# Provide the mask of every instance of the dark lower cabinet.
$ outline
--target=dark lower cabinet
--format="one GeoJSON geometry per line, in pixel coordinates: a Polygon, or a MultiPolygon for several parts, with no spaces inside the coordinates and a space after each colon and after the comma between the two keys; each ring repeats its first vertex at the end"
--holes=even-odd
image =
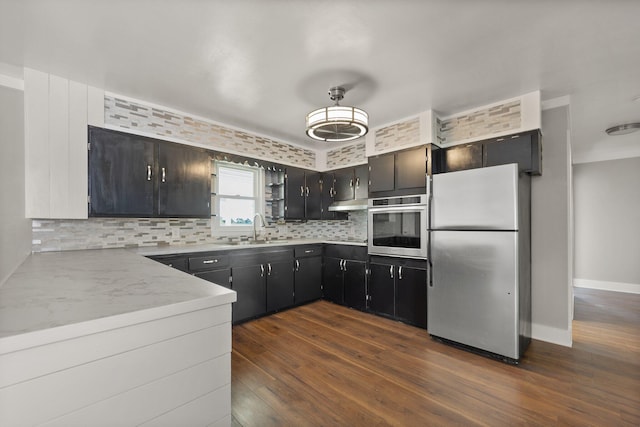
{"type": "Polygon", "coordinates": [[[367,282],[366,267],[366,247],[343,245],[325,245],[325,253],[323,265],[323,296],[327,300],[361,310],[366,310],[366,286],[367,282]]]}
{"type": "Polygon", "coordinates": [[[423,260],[404,259],[372,256],[370,260],[370,271],[368,295],[369,305],[369,311],[426,329],[427,325],[427,262],[423,260]]]}
{"type": "Polygon", "coordinates": [[[326,300],[328,300],[338,304],[344,304],[344,295],[343,274],[342,265],[343,259],[328,257],[324,257],[322,278],[323,296],[326,300]]]}
{"type": "Polygon", "coordinates": [[[344,260],[343,266],[344,294],[344,303],[346,306],[360,310],[366,310],[366,262],[353,260],[344,260]]]}
{"type": "Polygon", "coordinates": [[[213,270],[204,272],[194,273],[194,277],[195,276],[227,288],[231,288],[231,272],[230,268],[222,268],[224,269],[213,270]]]}
{"type": "Polygon", "coordinates": [[[267,312],[277,311],[283,308],[289,307],[294,304],[294,276],[292,262],[289,261],[285,262],[281,262],[267,263],[266,268],[266,294],[267,298],[266,302],[267,312]]]}
{"type": "Polygon", "coordinates": [[[308,245],[306,246],[299,246],[294,249],[295,258],[294,265],[294,282],[295,286],[294,299],[295,304],[301,304],[322,298],[322,245],[308,245]]]}
{"type": "Polygon", "coordinates": [[[391,264],[381,264],[370,262],[369,293],[369,310],[375,313],[391,317],[395,316],[395,266],[391,264]]]}
{"type": "Polygon", "coordinates": [[[232,308],[232,319],[233,323],[249,319],[266,314],[266,305],[267,299],[265,274],[264,265],[254,265],[233,267],[232,272],[232,289],[237,292],[237,299],[232,308]]]}
{"type": "Polygon", "coordinates": [[[425,268],[419,268],[403,267],[398,273],[399,275],[396,284],[396,310],[395,317],[399,320],[423,328],[427,329],[427,270],[425,265],[425,268]]]}
{"type": "Polygon", "coordinates": [[[176,255],[160,255],[158,256],[154,256],[148,257],[151,259],[181,271],[188,272],[188,260],[186,256],[176,255]]]}

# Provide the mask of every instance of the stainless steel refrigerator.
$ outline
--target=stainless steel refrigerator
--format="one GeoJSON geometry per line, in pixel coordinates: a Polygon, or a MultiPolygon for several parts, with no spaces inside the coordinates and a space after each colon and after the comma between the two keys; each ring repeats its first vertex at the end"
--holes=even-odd
{"type": "Polygon", "coordinates": [[[530,226],[530,175],[519,175],[517,164],[489,167],[434,175],[431,210],[430,241],[432,272],[428,287],[428,331],[432,336],[495,356],[505,361],[517,363],[529,344],[531,333],[531,297],[530,226]]]}

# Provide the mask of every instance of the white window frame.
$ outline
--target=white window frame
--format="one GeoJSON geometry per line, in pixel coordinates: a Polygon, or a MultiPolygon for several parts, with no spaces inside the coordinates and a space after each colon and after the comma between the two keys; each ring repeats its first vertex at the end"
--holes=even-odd
{"type": "Polygon", "coordinates": [[[221,198],[241,199],[255,199],[256,212],[250,216],[253,222],[256,213],[261,213],[264,217],[265,201],[264,178],[264,170],[259,167],[243,165],[230,162],[220,161],[214,161],[214,172],[216,176],[214,188],[212,189],[215,194],[214,201],[214,215],[212,218],[212,232],[218,235],[229,235],[233,236],[240,235],[251,235],[253,232],[253,223],[244,225],[224,226],[220,225],[220,202],[221,198]],[[246,171],[250,171],[254,173],[254,198],[249,198],[230,195],[222,195],[219,191],[220,167],[231,169],[236,169],[246,171]]]}

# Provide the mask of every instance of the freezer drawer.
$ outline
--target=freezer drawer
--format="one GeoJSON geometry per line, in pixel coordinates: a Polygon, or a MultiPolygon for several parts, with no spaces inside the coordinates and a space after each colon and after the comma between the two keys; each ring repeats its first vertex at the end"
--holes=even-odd
{"type": "Polygon", "coordinates": [[[431,225],[431,229],[467,229],[518,230],[518,166],[514,164],[498,166],[439,174],[433,176],[433,191],[431,225]]]}
{"type": "Polygon", "coordinates": [[[432,251],[432,280],[428,288],[428,330],[430,334],[514,359],[519,359],[518,314],[518,233],[499,231],[432,231],[431,235],[432,251]]]}

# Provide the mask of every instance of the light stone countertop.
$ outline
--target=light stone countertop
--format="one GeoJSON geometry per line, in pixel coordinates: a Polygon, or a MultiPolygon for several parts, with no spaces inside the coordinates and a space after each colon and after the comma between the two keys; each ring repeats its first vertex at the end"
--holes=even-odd
{"type": "Polygon", "coordinates": [[[30,255],[7,280],[0,288],[0,354],[90,334],[173,315],[234,302],[236,298],[235,292],[145,258],[125,249],[108,249],[41,253],[30,255]]]}

